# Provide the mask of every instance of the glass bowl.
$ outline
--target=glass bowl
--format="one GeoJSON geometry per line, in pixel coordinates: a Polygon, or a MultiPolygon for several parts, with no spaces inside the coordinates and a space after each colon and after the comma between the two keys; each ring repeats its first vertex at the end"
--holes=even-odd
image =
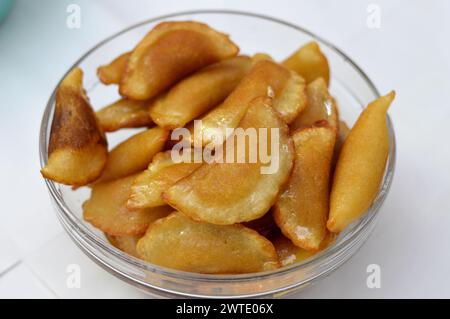
{"type": "MultiPolygon", "coordinates": [[[[75,191],[69,187],[45,180],[59,220],[73,240],[88,256],[106,270],[121,279],[154,296],[167,297],[279,297],[307,287],[335,270],[351,257],[365,241],[374,229],[379,211],[391,185],[395,163],[395,136],[391,121],[388,116],[388,123],[390,144],[388,160],[381,187],[372,205],[362,217],[341,233],[333,245],[304,262],[293,264],[277,270],[252,274],[234,275],[207,275],[178,271],[150,264],[126,254],[109,244],[102,233],[83,220],[81,205],[89,197],[89,189],[81,188],[75,191]]],[[[341,51],[333,45],[299,26],[270,17],[244,12],[207,10],[176,13],[148,20],[130,27],[104,40],[81,57],[73,66],[80,66],[85,72],[84,83],[95,110],[118,98],[117,87],[100,85],[96,75],[96,67],[110,61],[120,53],[132,49],[142,36],[158,23],[170,20],[195,20],[200,21],[228,34],[240,47],[242,53],[249,54],[265,51],[278,60],[285,58],[305,42],[312,40],[317,41],[328,58],[331,69],[331,92],[336,98],[340,107],[341,119],[352,125],[363,107],[380,95],[374,85],[359,67],[341,51]]],[[[48,102],[43,116],[40,133],[40,150],[41,166],[46,165],[49,135],[55,103],[55,91],[48,102]]],[[[109,137],[110,147],[135,131],[135,130],[123,130],[109,137]]]]}

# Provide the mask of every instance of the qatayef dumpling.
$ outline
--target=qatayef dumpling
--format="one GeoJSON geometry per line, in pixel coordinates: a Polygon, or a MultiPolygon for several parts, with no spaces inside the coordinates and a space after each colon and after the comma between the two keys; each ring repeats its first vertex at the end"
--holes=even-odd
{"type": "Polygon", "coordinates": [[[132,136],[115,147],[109,154],[106,166],[102,175],[99,180],[100,182],[108,181],[123,177],[140,172],[147,168],[147,167],[152,160],[153,156],[162,150],[169,135],[168,131],[159,127],[155,127],[136,134],[132,136]]]}
{"type": "Polygon", "coordinates": [[[330,77],[330,73],[328,61],[324,54],[322,53],[318,44],[314,41],[308,43],[304,45],[285,60],[282,64],[286,67],[296,72],[302,76],[306,81],[306,83],[310,83],[316,79],[320,77],[324,79],[327,85],[329,85],[330,77]]]}
{"type": "Polygon", "coordinates": [[[274,216],[276,222],[285,236],[291,239],[294,244],[306,250],[318,250],[321,243],[327,232],[326,225],[329,209],[329,180],[336,136],[334,129],[327,127],[313,127],[303,129],[293,134],[293,138],[295,149],[295,164],[287,186],[275,205],[274,216]]]}
{"type": "Polygon", "coordinates": [[[229,274],[250,273],[275,269],[279,267],[278,257],[271,242],[256,232],[241,225],[232,225],[222,226],[194,221],[177,212],[153,223],[148,229],[144,237],[139,240],[137,246],[137,251],[140,257],[149,262],[162,266],[185,271],[212,274],[229,274]]]}
{"type": "MultiPolygon", "coordinates": [[[[277,252],[278,256],[281,266],[286,266],[291,264],[296,263],[302,262],[310,258],[315,255],[318,251],[308,251],[301,248],[293,244],[292,241],[287,238],[281,234],[276,234],[271,236],[270,240],[273,244],[277,252]]],[[[334,243],[336,239],[337,235],[333,233],[327,233],[326,237],[323,240],[320,245],[319,250],[320,251],[324,250],[334,243]]]]}
{"type": "MultiPolygon", "coordinates": [[[[293,163],[293,145],[288,133],[288,127],[278,116],[271,106],[270,98],[257,98],[252,102],[239,126],[243,129],[253,128],[257,130],[265,127],[269,133],[264,137],[258,133],[254,143],[246,142],[246,154],[259,149],[261,145],[265,145],[268,150],[272,149],[270,133],[272,128],[279,132],[275,147],[278,154],[273,151],[271,160],[274,165],[272,172],[262,173],[263,166],[268,169],[269,164],[262,164],[260,155],[254,163],[249,160],[249,156],[242,162],[231,162],[204,164],[187,177],[179,181],[163,193],[163,197],[170,205],[193,219],[215,224],[226,225],[254,220],[264,215],[275,202],[278,194],[289,177],[293,163]]],[[[230,135],[230,141],[235,140],[235,135],[230,135]]],[[[240,154],[232,153],[235,159],[240,154]]],[[[232,146],[234,143],[225,143],[232,146]]],[[[235,146],[235,150],[240,148],[235,146]]]]}
{"type": "Polygon", "coordinates": [[[137,258],[139,258],[136,248],[136,247],[138,240],[143,236],[117,236],[109,235],[105,233],[105,235],[110,244],[128,254],[137,258]]]}
{"type": "Polygon", "coordinates": [[[98,77],[102,83],[107,85],[112,84],[119,84],[123,75],[125,72],[131,52],[128,52],[121,55],[115,59],[110,63],[106,65],[101,66],[97,69],[97,73],[98,77]]]}
{"type": "Polygon", "coordinates": [[[152,125],[152,121],[148,112],[148,101],[138,101],[126,99],[121,99],[97,111],[96,114],[100,127],[106,132],[111,132],[116,131],[122,128],[132,128],[152,125]]]}
{"type": "Polygon", "coordinates": [[[252,60],[248,57],[242,56],[238,56],[208,66],[181,81],[173,87],[165,94],[158,98],[150,107],[150,113],[152,118],[155,123],[162,127],[173,129],[184,126],[189,122],[221,103],[235,88],[250,69],[252,65],[252,60]]]}
{"type": "Polygon", "coordinates": [[[137,100],[147,100],[166,90],[172,85],[188,75],[210,64],[220,61],[238,54],[239,48],[224,34],[217,31],[202,23],[186,21],[186,22],[162,22],[149,32],[133,51],[129,58],[125,73],[122,77],[119,89],[122,96],[137,100]]]}
{"type": "Polygon", "coordinates": [[[169,206],[164,206],[153,208],[149,208],[133,211],[129,211],[126,206],[130,188],[136,176],[132,175],[127,177],[108,182],[100,183],[95,183],[92,187],[91,197],[83,204],[83,216],[85,220],[109,235],[118,236],[136,236],[143,235],[151,223],[160,218],[167,216],[172,210],[169,206]]]}
{"type": "Polygon", "coordinates": [[[190,174],[202,164],[200,163],[177,163],[173,162],[170,156],[170,151],[158,154],[154,157],[153,162],[149,165],[148,169],[138,175],[133,184],[130,191],[130,196],[127,203],[127,207],[131,210],[139,209],[147,207],[152,207],[161,206],[166,204],[162,196],[163,192],[178,181],[190,174]]]}
{"type": "Polygon", "coordinates": [[[363,111],[352,128],[342,147],[336,166],[333,182],[330,201],[330,212],[327,224],[328,229],[333,232],[339,232],[361,216],[371,205],[379,189],[384,173],[389,151],[389,134],[387,124],[387,111],[395,97],[395,92],[393,91],[388,94],[377,99],[369,104],[363,111]]]}
{"type": "Polygon", "coordinates": [[[308,100],[307,106],[304,111],[300,114],[290,126],[291,131],[302,128],[309,127],[322,121],[326,121],[330,127],[335,129],[337,132],[339,125],[339,121],[338,110],[335,99],[331,95],[328,90],[326,83],[323,78],[318,78],[306,86],[307,101],[308,100]]]}
{"type": "Polygon", "coordinates": [[[102,131],[98,126],[95,114],[84,91],[82,84],[83,73],[81,69],[77,68],[69,73],[62,81],[56,93],[56,105],[51,130],[48,151],[49,156],[47,165],[41,171],[43,176],[59,183],[76,186],[82,186],[94,181],[100,176],[106,164],[107,158],[107,143],[102,131]]]}
{"type": "MultiPolygon", "coordinates": [[[[307,102],[305,90],[305,83],[301,76],[266,58],[254,58],[255,63],[251,70],[242,80],[236,88],[221,105],[215,108],[201,118],[202,122],[201,130],[202,134],[207,132],[212,129],[223,130],[227,128],[236,128],[246,112],[250,104],[255,98],[264,96],[273,98],[273,107],[287,124],[292,122],[305,107],[307,102]]],[[[209,143],[212,139],[208,136],[203,136],[203,144],[209,143]]]]}

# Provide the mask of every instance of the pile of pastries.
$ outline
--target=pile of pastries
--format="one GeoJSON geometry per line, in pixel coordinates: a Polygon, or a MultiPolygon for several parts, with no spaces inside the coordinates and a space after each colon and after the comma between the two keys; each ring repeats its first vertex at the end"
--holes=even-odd
{"type": "Polygon", "coordinates": [[[98,77],[103,84],[117,86],[121,99],[95,112],[83,87],[83,71],[76,67],[63,80],[58,88],[48,150],[48,162],[41,171],[44,177],[61,184],[90,188],[91,196],[83,205],[84,219],[102,231],[111,244],[128,254],[154,264],[183,271],[213,274],[251,273],[270,270],[305,260],[332,244],[337,235],[366,212],[379,190],[388,156],[389,143],[386,113],[395,96],[393,91],[368,104],[351,129],[340,119],[337,102],[329,92],[330,72],[327,59],[316,42],[307,43],[283,61],[277,62],[264,52],[250,56],[240,54],[238,46],[226,35],[202,23],[190,21],[158,23],[131,51],[123,53],[111,62],[98,68],[98,77]],[[245,161],[223,162],[224,156],[239,157],[235,148],[228,148],[228,141],[233,145],[239,133],[249,129],[264,130],[270,134],[260,134],[244,146],[245,161]],[[144,128],[139,132],[112,148],[108,150],[107,135],[126,128],[144,128]],[[263,173],[268,164],[259,157],[253,161],[248,160],[252,151],[260,152],[263,147],[277,164],[274,171],[263,173]],[[174,149],[182,143],[184,147],[182,157],[192,160],[174,160],[174,149]],[[195,155],[206,153],[214,160],[194,159],[195,155]],[[211,130],[220,132],[222,138],[208,134],[211,130]],[[189,138],[175,132],[189,132],[189,138]]]}

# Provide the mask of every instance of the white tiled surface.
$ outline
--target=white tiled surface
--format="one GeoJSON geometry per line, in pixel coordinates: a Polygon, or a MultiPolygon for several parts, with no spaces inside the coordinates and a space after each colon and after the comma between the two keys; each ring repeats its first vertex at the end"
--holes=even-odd
{"type": "Polygon", "coordinates": [[[395,88],[399,96],[390,112],[395,124],[398,146],[398,161],[394,183],[375,232],[355,257],[330,276],[296,297],[450,297],[450,231],[450,203],[448,199],[450,192],[450,147],[448,143],[450,112],[450,2],[444,0],[372,1],[361,0],[341,1],[324,0],[320,1],[256,0],[245,1],[229,0],[178,1],[60,0],[21,1],[17,0],[10,16],[0,27],[0,144],[3,151],[0,160],[0,192],[2,206],[0,224],[0,297],[53,298],[113,297],[122,298],[144,297],[142,293],[106,273],[84,255],[68,238],[57,221],[39,172],[38,147],[38,130],[44,106],[58,80],[76,58],[103,38],[133,23],[158,15],[184,10],[212,8],[227,8],[267,14],[301,25],[333,42],[362,66],[381,91],[395,88]],[[78,3],[82,9],[83,28],[75,31],[65,28],[66,8],[69,3],[78,3]],[[382,289],[367,289],[366,284],[366,266],[372,263],[380,264],[382,271],[382,289]],[[367,8],[368,3],[378,4],[382,10],[381,29],[366,28],[367,8]],[[82,272],[80,289],[66,288],[69,264],[79,264],[82,272]]]}
{"type": "Polygon", "coordinates": [[[41,280],[45,282],[50,289],[58,296],[62,298],[135,298],[143,297],[144,295],[131,286],[117,279],[92,262],[71,240],[64,232],[50,241],[45,245],[31,254],[25,257],[25,262],[41,280]],[[76,277],[79,273],[79,284],[75,284],[76,277]]]}
{"type": "Polygon", "coordinates": [[[2,232],[0,234],[0,274],[4,273],[13,268],[20,262],[20,258],[18,252],[18,247],[11,238],[2,232]]]}
{"type": "Polygon", "coordinates": [[[13,270],[1,275],[0,294],[0,298],[31,298],[29,299],[41,298],[45,299],[57,297],[46,286],[24,263],[19,263],[13,270]]]}

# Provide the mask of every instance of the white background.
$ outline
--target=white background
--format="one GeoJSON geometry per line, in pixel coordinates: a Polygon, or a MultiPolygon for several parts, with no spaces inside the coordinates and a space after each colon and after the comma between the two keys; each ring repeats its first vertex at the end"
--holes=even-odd
{"type": "Polygon", "coordinates": [[[0,139],[1,143],[0,172],[0,297],[76,297],[146,297],[142,293],[108,274],[84,256],[63,231],[52,209],[44,183],[39,173],[38,146],[38,131],[44,107],[50,94],[60,78],[78,57],[102,39],[134,23],[159,15],[183,10],[213,8],[237,9],[271,15],[305,27],[336,44],[363,68],[382,93],[396,88],[397,98],[390,111],[396,131],[398,147],[396,172],[392,189],[384,205],[376,230],[359,252],[337,271],[311,288],[294,296],[299,298],[392,297],[450,297],[450,146],[450,1],[367,1],[363,0],[347,1],[264,1],[154,1],[84,0],[72,1],[50,0],[28,1],[16,1],[10,16],[0,27],[0,139]],[[82,11],[82,27],[79,31],[66,28],[66,6],[71,3],[80,4],[82,11]],[[80,264],[82,277],[81,289],[68,289],[66,285],[66,267],[71,264],[80,264]],[[366,266],[373,263],[381,266],[381,289],[368,289],[366,285],[366,266]],[[375,3],[381,7],[381,29],[369,29],[366,24],[368,3],[375,3]]]}

